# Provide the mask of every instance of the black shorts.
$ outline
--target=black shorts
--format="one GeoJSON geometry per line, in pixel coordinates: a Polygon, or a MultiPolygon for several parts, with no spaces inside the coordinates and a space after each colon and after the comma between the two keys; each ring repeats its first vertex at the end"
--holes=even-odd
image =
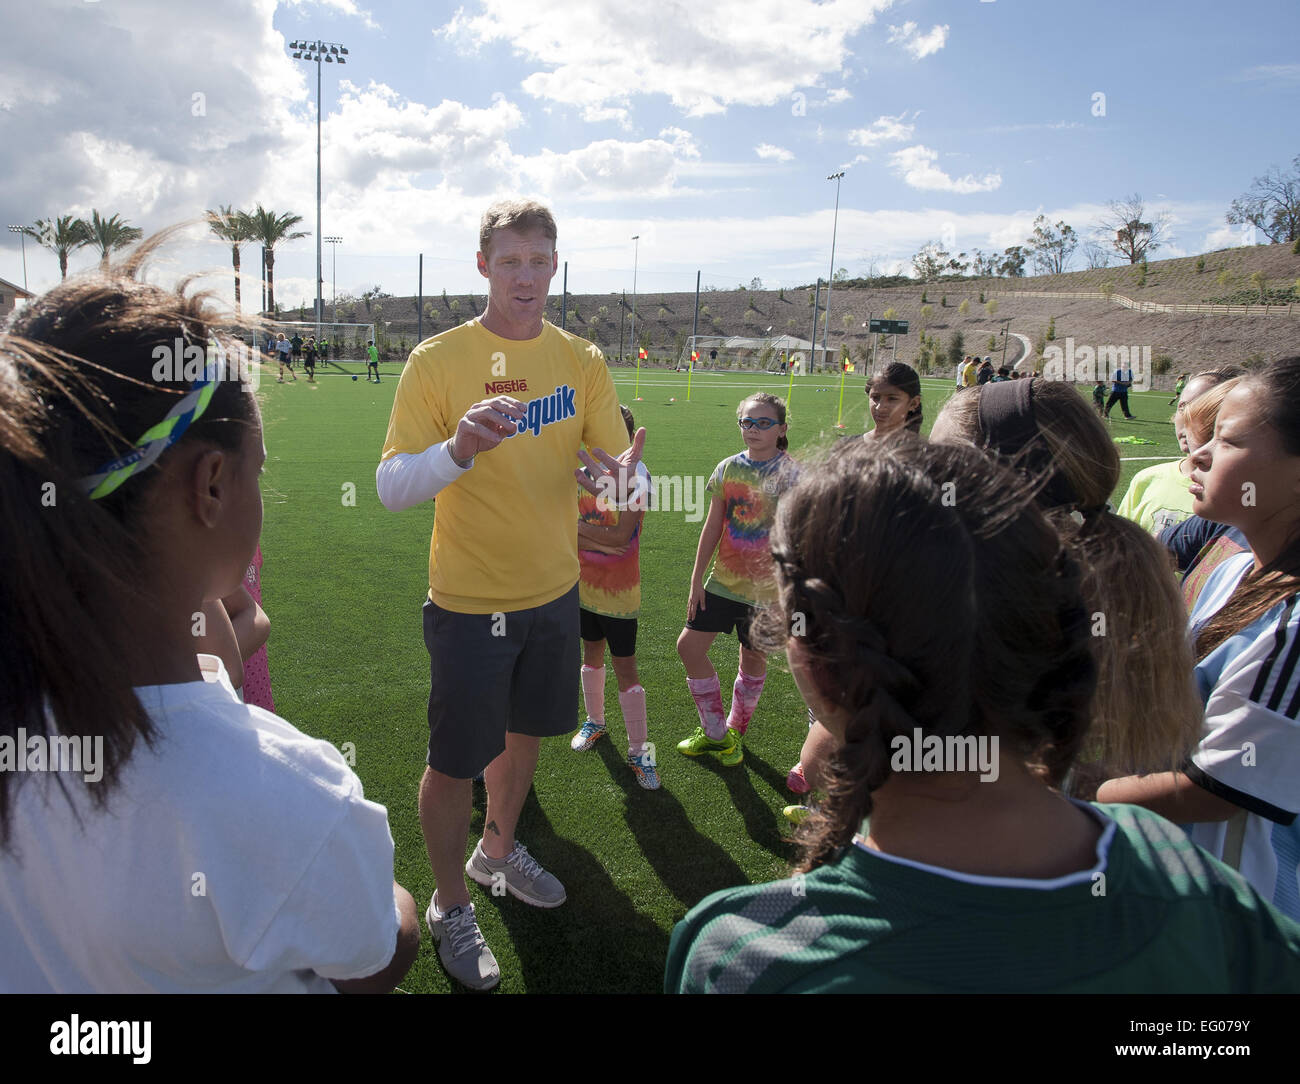
{"type": "Polygon", "coordinates": [[[589,642],[604,640],[608,642],[611,655],[618,658],[635,656],[638,622],[636,618],[618,618],[596,613],[580,607],[580,632],[582,640],[589,642]]]}
{"type": "Polygon", "coordinates": [[[572,674],[580,660],[578,640],[578,589],[576,584],[560,598],[537,608],[491,614],[462,614],[443,609],[427,598],[423,606],[424,639],[430,655],[431,688],[428,706],[429,738],[427,764],[434,770],[456,779],[472,779],[504,750],[507,732],[542,738],[571,733],[577,716],[579,683],[572,674]]]}
{"type": "Polygon", "coordinates": [[[752,606],[714,593],[706,590],[704,605],[693,618],[687,621],[686,627],[694,631],[730,634],[734,628],[741,646],[752,650],[753,646],[749,639],[749,628],[756,609],[752,606]]]}

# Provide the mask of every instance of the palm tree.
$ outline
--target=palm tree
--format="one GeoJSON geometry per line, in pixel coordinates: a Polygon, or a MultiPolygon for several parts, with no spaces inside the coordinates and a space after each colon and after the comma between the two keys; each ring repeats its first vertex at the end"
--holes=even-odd
{"type": "Polygon", "coordinates": [[[86,244],[101,250],[101,271],[107,270],[110,251],[121,248],[138,240],[143,236],[141,229],[127,224],[116,214],[106,219],[101,217],[97,210],[92,209],[92,220],[88,223],[83,222],[87,232],[86,244]]]}
{"type": "Polygon", "coordinates": [[[251,240],[261,243],[265,248],[267,291],[267,312],[275,313],[273,268],[274,264],[274,246],[282,241],[296,240],[310,235],[306,232],[288,232],[302,220],[302,216],[289,214],[277,215],[272,211],[266,211],[259,202],[255,211],[248,216],[251,228],[251,240]]]}
{"type": "Polygon", "coordinates": [[[72,251],[90,243],[89,228],[83,220],[72,215],[65,215],[53,220],[38,219],[32,227],[23,227],[23,233],[57,254],[62,278],[66,280],[68,255],[72,251]]]}
{"type": "Polygon", "coordinates": [[[240,246],[255,239],[251,217],[246,211],[234,211],[230,205],[222,205],[218,211],[207,211],[207,217],[212,231],[217,237],[231,245],[232,262],[234,271],[235,299],[235,313],[239,316],[241,301],[241,284],[240,275],[241,265],[240,246]]]}

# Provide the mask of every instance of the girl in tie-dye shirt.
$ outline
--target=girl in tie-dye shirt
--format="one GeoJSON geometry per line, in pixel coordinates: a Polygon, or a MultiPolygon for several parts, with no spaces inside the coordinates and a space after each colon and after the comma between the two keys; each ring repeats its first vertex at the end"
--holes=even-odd
{"type": "Polygon", "coordinates": [[[719,463],[707,486],[713,499],[700,537],[688,601],[688,619],[677,645],[687,673],[687,683],[700,715],[700,727],[677,747],[688,756],[710,755],[726,766],[738,765],[743,758],[740,741],[755,710],[765,680],[767,656],[750,646],[748,630],[755,608],[774,600],[776,587],[767,540],[779,496],[796,481],[797,467],[787,452],[786,406],[782,398],[761,392],[741,402],[737,417],[746,450],[719,463]],[[723,715],[719,679],[707,653],[718,633],[729,634],[734,629],[740,642],[740,664],[729,714],[723,715]],[[703,574],[717,552],[707,582],[703,574]]]}

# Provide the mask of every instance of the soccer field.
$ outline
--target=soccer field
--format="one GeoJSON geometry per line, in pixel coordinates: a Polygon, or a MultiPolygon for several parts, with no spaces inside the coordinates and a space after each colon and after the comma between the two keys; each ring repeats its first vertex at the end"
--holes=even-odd
{"type": "MultiPolygon", "coordinates": [[[[623,761],[625,741],[612,669],[607,668],[608,739],[577,755],[563,738],[544,742],[535,783],[520,820],[518,837],[566,887],[569,900],[557,910],[543,910],[472,887],[478,920],[501,966],[501,990],[512,992],[651,992],[659,990],[671,927],[691,906],[716,889],[784,876],[793,854],[779,810],[792,799],[783,785],[806,732],[806,715],[783,659],[775,659],[745,744],[744,765],[730,769],[684,757],[673,748],[698,722],[674,645],[684,621],[689,578],[701,524],[680,511],[653,510],[646,515],[641,554],[643,598],[637,654],[663,786],[655,792],[641,791],[623,761]]],[[[268,459],[263,480],[263,605],[271,620],[269,664],[277,712],[304,731],[350,751],[369,798],[386,806],[396,846],[396,876],[424,910],[434,886],[415,811],[427,740],[428,657],[420,632],[433,504],[391,514],[378,501],[373,480],[401,367],[386,365],[382,384],[366,383],[358,362],[359,381],[335,371],[281,385],[264,375],[261,392],[268,459]]],[[[765,374],[696,374],[687,403],[687,374],[647,369],[638,382],[633,370],[613,370],[620,397],[647,430],[645,461],[654,474],[706,477],[725,456],[743,450],[734,415],[739,401],[758,389],[786,395],[789,379],[765,374]]],[[[835,377],[795,377],[789,415],[791,452],[863,430],[866,408],[862,375],[845,378],[843,430],[835,429],[840,385],[835,377]]],[[[1114,435],[1134,434],[1157,443],[1120,448],[1125,470],[1115,503],[1135,471],[1176,453],[1165,392],[1131,395],[1136,422],[1113,421],[1114,435]]],[[[409,992],[460,991],[443,973],[425,929],[420,955],[402,987],[409,992]]],[[[736,640],[719,638],[711,652],[728,702],[737,664],[736,640]]],[[[948,380],[924,381],[926,431],[953,388],[948,380]]],[[[484,794],[477,785],[469,849],[482,829],[484,794]]],[[[578,682],[578,658],[556,681],[578,682]]]]}

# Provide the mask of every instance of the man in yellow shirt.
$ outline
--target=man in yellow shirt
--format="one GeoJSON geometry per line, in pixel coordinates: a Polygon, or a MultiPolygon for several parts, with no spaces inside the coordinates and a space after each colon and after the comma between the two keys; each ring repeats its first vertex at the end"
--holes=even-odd
{"type": "Polygon", "coordinates": [[[566,898],[564,888],[513,836],[536,766],[541,738],[570,733],[577,717],[577,684],[571,676],[578,653],[578,558],[572,482],[625,499],[645,440],[641,429],[629,446],[612,379],[599,348],[543,320],[549,285],[558,265],[555,218],[539,203],[512,201],[490,206],[481,224],[477,268],[490,284],[483,317],[426,340],[414,348],[400,379],[376,480],[382,504],[394,511],[437,498],[423,625],[431,662],[428,758],[418,795],[421,824],[437,887],[425,916],[446,971],[466,986],[486,990],[499,982],[499,967],[479,930],[462,870],[471,814],[471,780],[482,772],[488,790],[485,830],[463,872],[483,885],[541,907],[558,907],[566,898]],[[579,450],[585,443],[601,462],[579,450]],[[574,471],[575,457],[588,467],[574,471]]]}

